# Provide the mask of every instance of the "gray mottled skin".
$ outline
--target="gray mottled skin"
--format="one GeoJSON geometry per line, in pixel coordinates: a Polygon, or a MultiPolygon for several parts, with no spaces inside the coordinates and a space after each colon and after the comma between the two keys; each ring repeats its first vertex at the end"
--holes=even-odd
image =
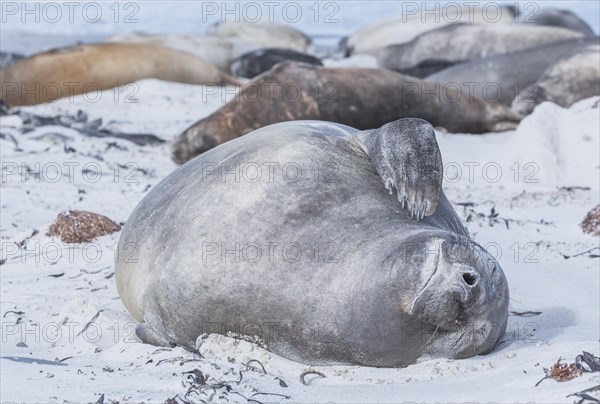
{"type": "Polygon", "coordinates": [[[581,37],[581,33],[563,28],[523,24],[519,25],[511,24],[491,24],[481,25],[460,23],[450,25],[430,31],[420,35],[410,42],[405,44],[393,45],[383,48],[378,55],[379,66],[418,77],[425,77],[435,72],[446,68],[450,65],[474,59],[483,58],[531,47],[560,40],[581,37]]]}
{"type": "Polygon", "coordinates": [[[509,107],[516,95],[529,84],[536,82],[543,72],[549,67],[560,60],[571,56],[591,45],[600,43],[599,37],[589,37],[560,41],[545,45],[483,59],[474,60],[454,66],[427,77],[427,81],[445,84],[454,83],[460,87],[465,95],[472,93],[476,96],[481,96],[483,87],[489,83],[495,83],[500,87],[501,93],[495,101],[509,107]]]}
{"type": "Polygon", "coordinates": [[[239,77],[250,78],[254,77],[268,70],[278,63],[290,60],[300,62],[321,66],[322,62],[317,58],[311,55],[293,50],[289,49],[273,48],[266,48],[246,53],[233,61],[230,68],[232,74],[239,77]]]}
{"type": "Polygon", "coordinates": [[[481,133],[514,129],[521,119],[510,108],[461,95],[458,88],[448,88],[441,91],[440,86],[384,69],[352,68],[328,68],[293,62],[283,62],[257,77],[241,89],[235,98],[209,116],[193,124],[176,139],[171,148],[173,160],[180,164],[218,145],[270,124],[293,120],[320,120],[339,123],[363,130],[378,128],[385,124],[404,117],[419,117],[455,133],[481,133]],[[291,96],[286,96],[285,88],[292,88],[291,96]]]}
{"type": "Polygon", "coordinates": [[[513,100],[512,109],[523,116],[532,112],[536,106],[545,101],[550,101],[566,108],[580,100],[594,96],[600,95],[600,45],[592,45],[581,52],[560,61],[548,68],[535,83],[525,87],[513,100]]]}
{"type": "Polygon", "coordinates": [[[463,358],[492,351],[504,333],[507,319],[508,285],[499,264],[481,247],[472,241],[441,189],[441,160],[431,125],[419,119],[403,119],[365,133],[343,125],[315,121],[287,122],[268,126],[215,148],[179,168],[152,190],[132,213],[119,240],[119,258],[116,265],[116,282],[122,300],[135,319],[141,323],[136,332],[147,343],[195,348],[197,337],[205,333],[233,334],[240,338],[257,338],[270,351],[306,364],[344,363],[391,367],[408,365],[423,357],[463,358]],[[243,246],[279,243],[272,254],[235,254],[235,243],[243,246]],[[233,168],[268,164],[274,168],[272,174],[237,176],[233,168]],[[280,246],[294,242],[301,254],[284,259],[280,246]],[[208,244],[226,243],[227,253],[206,254],[208,244]],[[283,167],[294,163],[302,175],[285,178],[283,167]],[[419,221],[398,201],[403,200],[412,212],[426,217],[419,221]],[[386,186],[401,193],[390,194],[386,186]]]}

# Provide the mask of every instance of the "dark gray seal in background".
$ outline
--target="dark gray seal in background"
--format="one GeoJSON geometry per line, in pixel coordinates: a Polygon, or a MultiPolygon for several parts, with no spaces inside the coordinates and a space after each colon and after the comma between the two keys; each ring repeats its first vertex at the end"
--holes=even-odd
{"type": "Polygon", "coordinates": [[[507,321],[508,287],[502,269],[490,254],[472,240],[442,191],[442,162],[432,126],[420,119],[402,119],[375,130],[361,132],[346,126],[318,121],[286,122],[266,127],[215,148],[174,171],[141,201],[125,224],[119,243],[119,258],[115,268],[118,292],[130,313],[140,324],[135,332],[145,342],[166,346],[176,345],[195,350],[197,337],[205,333],[217,333],[255,341],[274,353],[307,364],[349,364],[392,367],[409,365],[424,357],[464,358],[492,351],[504,333],[507,321]]]}
{"type": "Polygon", "coordinates": [[[513,100],[512,109],[522,115],[527,115],[533,111],[536,106],[545,101],[549,101],[566,108],[583,99],[600,95],[600,45],[592,45],[573,56],[560,60],[545,71],[536,82],[525,87],[513,100]]]}
{"type": "Polygon", "coordinates": [[[529,84],[536,82],[545,70],[556,62],[580,52],[589,46],[600,44],[600,37],[587,37],[582,38],[560,41],[523,50],[483,59],[479,59],[454,66],[427,77],[426,81],[439,83],[443,85],[454,85],[459,86],[464,94],[477,96],[477,97],[509,106],[518,93],[529,84]],[[487,96],[484,92],[488,92],[487,96]]]}
{"type": "Polygon", "coordinates": [[[230,68],[230,72],[236,76],[246,78],[252,78],[270,69],[278,63],[286,61],[293,61],[306,63],[308,64],[322,66],[321,60],[311,55],[289,49],[275,48],[267,48],[246,53],[233,61],[230,68]]]}
{"type": "Polygon", "coordinates": [[[379,66],[417,77],[424,77],[446,68],[453,64],[464,62],[469,60],[488,57],[556,41],[581,37],[581,33],[563,28],[522,24],[491,24],[481,25],[460,23],[447,26],[421,34],[412,41],[405,44],[393,45],[381,49],[378,55],[379,66]]]}

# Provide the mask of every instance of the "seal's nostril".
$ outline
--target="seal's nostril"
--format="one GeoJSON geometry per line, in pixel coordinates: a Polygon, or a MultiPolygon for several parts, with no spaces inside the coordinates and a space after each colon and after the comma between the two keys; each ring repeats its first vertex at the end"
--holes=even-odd
{"type": "Polygon", "coordinates": [[[477,277],[475,274],[467,272],[462,275],[463,279],[467,285],[472,286],[474,286],[477,282],[477,277]]]}

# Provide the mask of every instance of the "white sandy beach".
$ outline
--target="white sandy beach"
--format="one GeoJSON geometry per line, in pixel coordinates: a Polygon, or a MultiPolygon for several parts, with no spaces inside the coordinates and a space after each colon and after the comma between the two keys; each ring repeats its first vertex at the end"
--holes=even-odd
{"type": "MultiPolygon", "coordinates": [[[[193,123],[209,115],[235,96],[236,88],[218,88],[148,80],[123,87],[19,110],[46,117],[87,114],[87,123],[101,118],[103,127],[113,132],[157,135],[167,143],[141,146],[126,140],[85,136],[84,132],[63,126],[44,125],[22,134],[25,124],[17,113],[0,117],[0,311],[2,326],[0,348],[0,403],[163,403],[206,402],[229,403],[466,403],[575,403],[579,398],[568,395],[600,385],[600,373],[585,373],[569,381],[541,380],[559,357],[569,364],[583,351],[600,355],[600,238],[583,233],[580,224],[586,214],[600,203],[600,96],[583,100],[567,109],[544,102],[513,131],[477,135],[436,132],[445,167],[444,191],[476,240],[500,262],[510,287],[509,323],[503,342],[490,354],[461,360],[426,359],[405,368],[390,369],[355,366],[307,366],[284,359],[251,343],[217,335],[205,336],[197,354],[178,348],[163,348],[141,343],[134,333],[136,324],[118,296],[114,275],[119,231],[86,244],[66,244],[45,234],[59,213],[71,210],[92,211],[122,224],[145,195],[178,166],[169,157],[170,142],[193,123]],[[202,389],[191,385],[192,371],[201,372],[206,379],[202,389]],[[300,375],[309,369],[323,374],[306,376],[307,384],[301,383],[300,375]]],[[[0,50],[28,55],[54,47],[100,41],[110,36],[130,32],[195,35],[220,18],[216,14],[204,19],[205,2],[144,2],[98,2],[103,17],[91,23],[78,7],[74,21],[45,19],[24,23],[19,8],[27,3],[3,2],[0,50]],[[128,13],[133,9],[136,23],[126,24],[128,13]]],[[[320,2],[301,2],[304,14],[294,27],[312,36],[319,48],[332,50],[338,39],[365,25],[401,13],[401,2],[375,1],[320,2]],[[324,23],[334,9],[337,22],[324,23]]],[[[597,2],[580,0],[558,1],[537,1],[538,6],[572,9],[598,33],[600,19],[597,2]]],[[[375,57],[356,54],[350,58],[324,61],[325,66],[376,67],[375,57]]],[[[600,388],[588,394],[600,401],[600,388]]],[[[45,3],[29,2],[38,8],[45,3]]]]}

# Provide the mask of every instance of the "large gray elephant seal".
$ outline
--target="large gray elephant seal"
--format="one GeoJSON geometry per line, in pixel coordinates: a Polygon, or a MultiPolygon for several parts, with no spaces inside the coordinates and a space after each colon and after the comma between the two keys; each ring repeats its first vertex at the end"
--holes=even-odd
{"type": "Polygon", "coordinates": [[[509,106],[520,91],[528,85],[537,81],[544,71],[558,61],[571,56],[594,44],[600,45],[600,37],[586,37],[555,42],[522,50],[459,64],[448,68],[429,76],[424,80],[439,83],[443,85],[454,85],[459,87],[464,94],[477,97],[509,106]]]}
{"type": "Polygon", "coordinates": [[[424,33],[420,35],[409,43],[389,46],[381,50],[378,55],[379,66],[417,77],[424,77],[446,68],[450,65],[467,61],[473,59],[483,58],[565,39],[570,39],[583,36],[581,33],[563,28],[533,25],[501,24],[489,24],[481,25],[460,23],[447,26],[424,33]]]}
{"type": "Polygon", "coordinates": [[[301,63],[283,62],[257,77],[242,88],[235,98],[212,114],[194,124],[180,135],[172,146],[172,159],[178,163],[182,163],[220,144],[272,123],[294,120],[322,120],[344,124],[360,129],[373,129],[403,117],[419,117],[455,133],[481,133],[514,129],[521,118],[507,107],[486,102],[476,98],[464,96],[459,89],[453,87],[443,88],[435,83],[429,83],[385,69],[351,68],[327,68],[301,63]]]}
{"type": "Polygon", "coordinates": [[[489,253],[471,239],[442,191],[442,162],[432,126],[420,119],[403,119],[364,133],[343,125],[312,121],[297,121],[271,125],[223,145],[178,168],[151,191],[135,209],[125,224],[119,243],[116,282],[122,301],[139,324],[136,334],[145,342],[164,346],[175,345],[195,349],[197,337],[205,333],[226,334],[257,341],[274,353],[307,364],[344,363],[386,367],[405,366],[425,357],[464,358],[491,351],[503,335],[507,323],[508,287],[502,269],[489,253]]]}
{"type": "Polygon", "coordinates": [[[512,109],[522,115],[527,115],[533,111],[536,106],[545,101],[550,101],[563,107],[568,108],[576,102],[586,98],[600,95],[600,45],[595,45],[585,49],[581,52],[560,61],[548,68],[535,83],[527,86],[513,99],[512,109]]]}
{"type": "Polygon", "coordinates": [[[0,99],[11,106],[30,105],[53,101],[57,99],[93,91],[98,91],[120,86],[143,79],[151,78],[193,84],[237,84],[236,80],[213,65],[194,55],[176,50],[151,44],[128,44],[107,43],[101,44],[80,45],[43,52],[24,59],[19,60],[0,71],[0,99]]]}

